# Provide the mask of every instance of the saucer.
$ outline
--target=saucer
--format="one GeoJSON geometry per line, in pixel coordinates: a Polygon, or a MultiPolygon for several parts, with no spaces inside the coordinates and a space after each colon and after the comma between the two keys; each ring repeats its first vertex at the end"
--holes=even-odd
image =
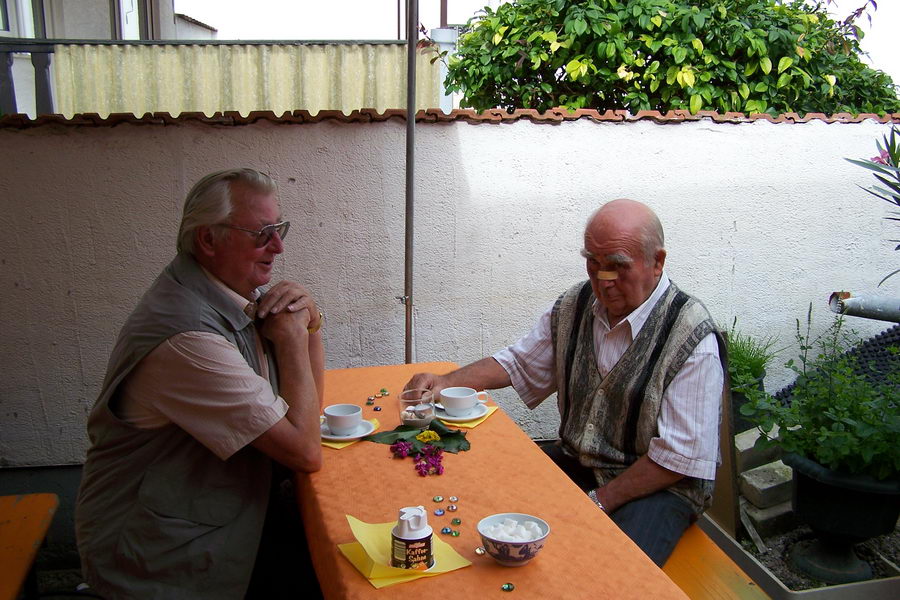
{"type": "MultiPolygon", "coordinates": [[[[435,402],[434,404],[435,408],[441,411],[445,410],[441,402],[435,402]]],[[[482,405],[485,405],[487,401],[479,398],[476,403],[482,405]]]]}
{"type": "Polygon", "coordinates": [[[336,435],[332,434],[326,423],[322,422],[320,426],[321,436],[323,440],[336,442],[353,441],[370,434],[375,430],[375,425],[367,420],[363,420],[362,422],[355,432],[343,435],[336,435]]]}
{"type": "Polygon", "coordinates": [[[443,408],[438,409],[436,406],[435,415],[440,420],[453,423],[460,423],[478,419],[486,415],[488,411],[488,408],[485,404],[479,403],[467,414],[462,416],[452,416],[448,415],[443,408]]]}

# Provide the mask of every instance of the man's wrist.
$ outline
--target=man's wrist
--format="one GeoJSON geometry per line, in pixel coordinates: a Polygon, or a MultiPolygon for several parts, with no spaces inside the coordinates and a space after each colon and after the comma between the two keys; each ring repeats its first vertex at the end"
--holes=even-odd
{"type": "Polygon", "coordinates": [[[587,495],[603,512],[607,512],[603,504],[597,495],[597,489],[591,489],[587,495]]]}

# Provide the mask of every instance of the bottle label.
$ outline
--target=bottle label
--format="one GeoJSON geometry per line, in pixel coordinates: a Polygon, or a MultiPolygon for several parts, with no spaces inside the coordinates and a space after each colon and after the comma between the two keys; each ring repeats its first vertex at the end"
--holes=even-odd
{"type": "Polygon", "coordinates": [[[426,570],[435,564],[432,551],[432,533],[423,538],[412,540],[408,540],[400,538],[392,534],[392,549],[391,566],[397,568],[421,570],[426,570]]]}

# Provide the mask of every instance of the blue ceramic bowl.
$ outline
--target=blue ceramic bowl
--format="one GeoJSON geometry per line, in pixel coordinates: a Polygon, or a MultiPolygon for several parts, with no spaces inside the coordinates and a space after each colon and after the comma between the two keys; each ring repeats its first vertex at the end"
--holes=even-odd
{"type": "Polygon", "coordinates": [[[500,564],[506,566],[521,566],[527,564],[541,550],[550,532],[550,525],[542,519],[527,514],[519,513],[499,513],[484,518],[478,523],[477,528],[482,540],[482,544],[486,552],[500,564]],[[520,524],[530,521],[536,522],[542,533],[539,538],[526,542],[513,542],[494,539],[487,534],[488,529],[504,522],[507,519],[511,519],[520,524]]]}

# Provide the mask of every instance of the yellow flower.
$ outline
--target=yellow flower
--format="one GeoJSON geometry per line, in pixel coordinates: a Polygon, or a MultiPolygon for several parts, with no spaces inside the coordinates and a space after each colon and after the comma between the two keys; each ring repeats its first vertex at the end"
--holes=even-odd
{"type": "Polygon", "coordinates": [[[428,443],[434,441],[438,441],[442,438],[435,432],[431,430],[425,430],[416,436],[416,439],[423,443],[428,443]]]}

